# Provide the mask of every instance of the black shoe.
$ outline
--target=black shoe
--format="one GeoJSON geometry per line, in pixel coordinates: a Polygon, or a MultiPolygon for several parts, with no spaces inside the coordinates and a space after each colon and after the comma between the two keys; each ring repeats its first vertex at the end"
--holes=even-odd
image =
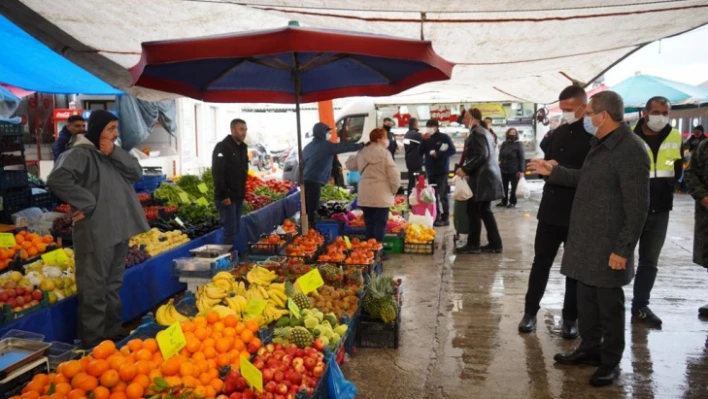
{"type": "Polygon", "coordinates": [[[663,321],[657,316],[646,306],[639,309],[632,309],[632,317],[633,321],[645,323],[652,327],[661,328],[663,321]]]}
{"type": "Polygon", "coordinates": [[[507,208],[515,208],[516,206],[516,204],[511,204],[507,205],[507,208]]]}
{"type": "Polygon", "coordinates": [[[590,378],[590,385],[597,387],[607,386],[613,384],[620,374],[619,366],[600,366],[590,378]]]}
{"type": "Polygon", "coordinates": [[[698,309],[699,317],[708,317],[708,305],[706,305],[698,309]]]}
{"type": "Polygon", "coordinates": [[[577,327],[577,322],[573,321],[563,320],[562,327],[562,338],[568,340],[572,340],[577,338],[579,334],[577,327]]]}
{"type": "Polygon", "coordinates": [[[448,220],[442,220],[434,222],[434,227],[440,227],[449,226],[450,224],[448,220]]]}
{"type": "Polygon", "coordinates": [[[588,353],[583,351],[577,348],[574,352],[567,354],[556,354],[553,359],[558,363],[566,365],[586,365],[599,366],[601,361],[601,357],[599,352],[592,353],[588,353]]]}
{"type": "Polygon", "coordinates": [[[491,245],[481,246],[481,251],[487,253],[501,253],[503,252],[503,248],[502,247],[496,248],[491,247],[491,245]]]}
{"type": "Polygon", "coordinates": [[[496,204],[496,207],[505,207],[508,205],[504,202],[499,202],[501,203],[496,204]]]}
{"type": "Polygon", "coordinates": [[[536,328],[537,322],[536,316],[533,316],[528,314],[524,314],[524,315],[518,326],[518,331],[521,333],[529,333],[533,332],[536,328]]]}
{"type": "Polygon", "coordinates": [[[482,252],[479,246],[470,246],[466,245],[464,246],[456,249],[456,253],[461,254],[479,254],[482,252]]]}

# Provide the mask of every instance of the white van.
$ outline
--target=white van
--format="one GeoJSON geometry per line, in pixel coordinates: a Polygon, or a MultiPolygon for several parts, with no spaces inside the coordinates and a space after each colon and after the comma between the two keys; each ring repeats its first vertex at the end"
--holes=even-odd
{"type": "MultiPolygon", "coordinates": [[[[485,117],[491,117],[493,121],[491,128],[498,137],[498,146],[503,141],[506,130],[511,127],[516,128],[524,145],[527,160],[538,156],[539,151],[534,120],[535,103],[475,103],[462,100],[439,99],[423,101],[408,99],[404,97],[390,97],[380,98],[362,97],[354,100],[343,107],[336,117],[336,131],[341,142],[367,142],[369,132],[375,128],[383,126],[383,120],[387,117],[394,119],[395,126],[392,131],[396,137],[398,150],[394,157],[397,166],[402,173],[402,180],[407,181],[407,172],[403,142],[403,138],[408,129],[408,121],[412,118],[417,118],[421,129],[425,127],[426,122],[430,119],[437,119],[440,124],[440,131],[449,135],[455,144],[458,153],[450,160],[450,171],[460,159],[468,132],[459,118],[461,109],[479,108],[485,117]]],[[[297,159],[295,153],[284,164],[284,179],[296,181],[297,173],[297,159]]],[[[342,165],[353,152],[339,155],[342,165]]],[[[312,139],[309,131],[303,139],[303,146],[312,139]]],[[[345,181],[347,172],[345,168],[345,181]]]]}

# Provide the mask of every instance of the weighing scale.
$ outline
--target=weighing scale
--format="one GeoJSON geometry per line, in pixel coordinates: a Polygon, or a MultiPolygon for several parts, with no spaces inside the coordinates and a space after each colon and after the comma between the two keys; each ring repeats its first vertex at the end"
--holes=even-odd
{"type": "Polygon", "coordinates": [[[15,395],[20,394],[23,387],[37,374],[49,372],[49,363],[46,356],[49,352],[50,344],[48,343],[14,338],[7,338],[0,341],[0,398],[6,398],[15,395]]]}

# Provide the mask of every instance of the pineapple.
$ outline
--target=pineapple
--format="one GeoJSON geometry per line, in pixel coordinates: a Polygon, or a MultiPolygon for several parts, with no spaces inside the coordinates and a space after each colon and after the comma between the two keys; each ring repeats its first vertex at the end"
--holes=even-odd
{"type": "Polygon", "coordinates": [[[300,310],[308,309],[312,308],[312,299],[304,294],[305,293],[295,291],[293,285],[290,283],[286,283],[286,292],[287,296],[293,300],[300,310]]]}
{"type": "MultiPolygon", "coordinates": [[[[381,317],[380,313],[382,305],[389,300],[393,302],[393,281],[392,277],[378,276],[371,276],[367,285],[367,291],[364,297],[364,308],[372,317],[381,317]]],[[[388,311],[387,315],[390,315],[390,311],[388,311]]]]}
{"type": "Polygon", "coordinates": [[[380,318],[386,323],[392,322],[392,321],[396,320],[398,311],[396,302],[391,297],[382,304],[380,308],[380,318]]]}
{"type": "Polygon", "coordinates": [[[289,338],[291,329],[290,327],[276,327],[274,330],[274,336],[273,341],[274,343],[278,343],[285,346],[290,345],[290,342],[288,338],[289,338]]]}
{"type": "Polygon", "coordinates": [[[289,338],[289,342],[296,344],[299,348],[303,349],[307,347],[312,346],[314,340],[312,335],[306,328],[302,327],[295,327],[290,331],[289,338]]]}

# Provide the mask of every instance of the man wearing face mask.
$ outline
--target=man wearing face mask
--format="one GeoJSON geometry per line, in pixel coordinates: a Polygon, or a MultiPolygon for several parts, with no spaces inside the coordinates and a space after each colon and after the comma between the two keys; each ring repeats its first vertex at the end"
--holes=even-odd
{"type": "Polygon", "coordinates": [[[558,186],[574,187],[578,190],[573,201],[567,242],[564,251],[561,272],[577,281],[578,324],[582,341],[573,353],[558,354],[553,358],[557,363],[567,365],[592,365],[599,366],[590,379],[592,386],[612,385],[619,375],[619,367],[625,346],[625,302],[623,286],[630,283],[634,275],[633,254],[645,223],[649,207],[649,181],[650,161],[643,143],[624,122],[624,106],[622,98],[615,92],[605,91],[596,94],[592,97],[584,118],[585,129],[595,136],[591,141],[591,148],[580,170],[559,166],[556,161],[534,160],[529,163],[529,168],[540,175],[548,177],[548,183],[558,186]]]}
{"type": "Polygon", "coordinates": [[[135,158],[114,143],[118,135],[118,118],[108,111],[98,110],[91,113],[86,134],[77,136],[75,144],[56,160],[54,167],[47,180],[47,184],[53,193],[72,208],[73,236],[76,266],[75,272],[79,302],[79,334],[82,348],[91,348],[105,339],[119,340],[128,335],[122,328],[120,290],[122,284],[129,241],[131,237],[149,230],[142,208],[135,194],[132,184],[142,178],[142,167],[135,158]]]}
{"type": "Polygon", "coordinates": [[[388,148],[387,148],[393,158],[395,159],[395,154],[397,150],[397,145],[395,137],[391,130],[394,125],[394,121],[390,118],[386,117],[388,118],[384,118],[384,128],[387,133],[387,137],[389,141],[388,148]]]}
{"type": "MultiPolygon", "coordinates": [[[[572,207],[575,195],[575,188],[562,186],[548,182],[544,185],[542,198],[537,216],[538,222],[534,246],[535,254],[529,278],[528,287],[525,299],[525,313],[518,327],[520,333],[530,333],[536,329],[536,317],[548,282],[550,271],[560,246],[567,241],[572,207]]],[[[587,95],[583,88],[573,85],[565,88],[559,95],[559,105],[563,113],[564,123],[557,126],[552,135],[548,135],[544,152],[546,160],[555,160],[562,167],[577,170],[581,168],[590,148],[592,136],[583,125],[583,117],[587,107],[587,95]]],[[[578,317],[577,310],[576,283],[572,278],[566,277],[564,302],[562,314],[563,318],[561,334],[564,339],[575,339],[578,335],[576,323],[578,317]]]]}
{"type": "Polygon", "coordinates": [[[658,260],[665,240],[669,219],[669,214],[672,209],[675,182],[679,180],[683,172],[682,147],[682,138],[680,132],[669,125],[669,116],[671,105],[666,98],[658,96],[650,99],[647,103],[640,119],[634,129],[635,134],[643,141],[650,160],[650,202],[649,213],[639,241],[639,255],[632,304],[632,320],[645,323],[652,327],[659,328],[663,321],[648,307],[652,288],[656,280],[658,260]]]}
{"type": "Polygon", "coordinates": [[[449,226],[449,201],[447,192],[450,157],[455,155],[456,149],[450,137],[446,134],[439,131],[439,122],[434,119],[429,119],[426,124],[427,130],[423,137],[423,142],[419,147],[419,154],[425,158],[425,167],[429,184],[435,184],[435,190],[438,203],[438,217],[434,224],[436,227],[449,226]]]}

